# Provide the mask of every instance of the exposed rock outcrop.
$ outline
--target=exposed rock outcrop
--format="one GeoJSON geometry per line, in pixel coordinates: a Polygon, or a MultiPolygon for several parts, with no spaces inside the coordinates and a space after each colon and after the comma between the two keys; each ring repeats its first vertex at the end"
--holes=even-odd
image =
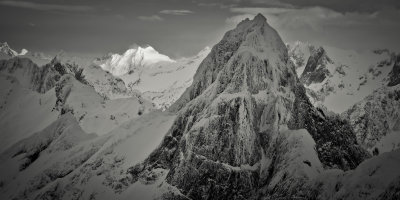
{"type": "Polygon", "coordinates": [[[326,67],[327,63],[333,63],[331,59],[326,55],[326,51],[321,47],[318,48],[311,51],[311,54],[307,61],[307,63],[303,72],[301,76],[301,82],[305,84],[305,85],[309,85],[313,83],[320,83],[324,81],[330,74],[329,70],[326,67]]]}
{"type": "Polygon", "coordinates": [[[397,55],[391,72],[389,74],[389,81],[388,86],[394,86],[400,84],[400,55],[397,55]]]}

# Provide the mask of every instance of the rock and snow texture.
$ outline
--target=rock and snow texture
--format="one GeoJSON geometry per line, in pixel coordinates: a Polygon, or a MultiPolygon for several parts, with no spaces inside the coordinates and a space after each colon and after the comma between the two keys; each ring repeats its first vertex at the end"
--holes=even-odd
{"type": "Polygon", "coordinates": [[[349,120],[356,133],[358,142],[372,153],[376,154],[393,150],[398,148],[400,135],[396,128],[400,122],[399,120],[400,106],[397,98],[398,94],[399,61],[400,56],[393,53],[387,50],[378,50],[365,53],[360,53],[325,47],[316,48],[309,44],[298,42],[293,45],[289,45],[290,50],[289,53],[291,58],[296,65],[298,74],[300,79],[307,89],[308,95],[315,105],[320,106],[339,113],[344,112],[343,116],[349,120]]]}
{"type": "Polygon", "coordinates": [[[95,133],[100,135],[105,134],[129,119],[138,117],[144,113],[149,112],[152,108],[152,104],[149,102],[137,97],[123,98],[110,100],[106,99],[100,95],[90,86],[83,84],[70,75],[64,75],[56,85],[55,89],[57,100],[55,108],[63,113],[64,112],[71,112],[79,122],[79,123],[84,131],[90,133],[95,133]]]}
{"type": "Polygon", "coordinates": [[[17,52],[10,48],[10,47],[7,42],[1,43],[0,41],[0,59],[7,58],[9,58],[14,57],[20,55],[17,52]]]}
{"type": "Polygon", "coordinates": [[[26,88],[22,87],[14,77],[5,75],[0,73],[0,138],[1,136],[0,145],[0,152],[7,148],[18,141],[24,138],[28,135],[41,130],[57,119],[59,113],[52,111],[56,102],[56,98],[54,90],[50,90],[43,94],[38,93],[26,88]]]}
{"type": "Polygon", "coordinates": [[[241,22],[234,30],[227,32],[222,40],[214,46],[197,71],[192,84],[169,110],[178,111],[177,118],[161,144],[144,162],[132,168],[126,178],[130,182],[141,182],[151,179],[164,179],[156,173],[163,168],[167,170],[165,181],[179,189],[180,193],[164,193],[163,198],[218,199],[280,198],[307,197],[305,186],[325,168],[353,169],[363,160],[368,157],[367,153],[357,145],[356,139],[346,123],[334,117],[325,116],[313,107],[306,97],[305,90],[296,76],[294,67],[288,59],[288,52],[277,32],[267,24],[266,19],[261,15],[257,15],[254,19],[241,22]]]}
{"type": "MultiPolygon", "coordinates": [[[[105,199],[143,199],[143,190],[151,191],[151,195],[144,199],[153,199],[157,197],[157,192],[164,190],[172,191],[174,187],[162,183],[162,186],[137,183],[124,192],[121,190],[128,184],[122,178],[130,167],[144,160],[159,144],[176,116],[165,112],[153,112],[135,120],[130,120],[107,134],[98,136],[84,132],[80,127],[76,119],[70,114],[63,115],[57,120],[43,130],[19,142],[0,154],[1,184],[0,199],[105,199]]],[[[161,169],[160,174],[166,174],[161,169]]]]}
{"type": "Polygon", "coordinates": [[[179,60],[173,60],[164,55],[160,54],[151,47],[144,48],[139,47],[127,50],[123,55],[115,54],[96,60],[95,63],[105,70],[111,72],[112,75],[123,80],[129,91],[139,91],[143,97],[154,103],[158,108],[165,109],[167,108],[180,97],[187,87],[191,85],[195,73],[202,60],[206,57],[210,50],[209,48],[205,48],[196,55],[192,57],[177,59],[179,60]]]}
{"type": "Polygon", "coordinates": [[[378,88],[388,85],[389,79],[395,84],[395,77],[390,79],[390,74],[396,74],[395,65],[396,67],[396,55],[388,50],[380,50],[359,52],[350,50],[345,50],[327,46],[321,47],[316,47],[307,43],[297,42],[292,45],[288,45],[289,49],[289,55],[291,59],[295,64],[297,73],[308,90],[307,92],[314,105],[321,105],[332,111],[339,113],[343,112],[378,88]]]}
{"type": "Polygon", "coordinates": [[[322,173],[318,176],[313,184],[313,190],[309,192],[311,199],[348,199],[354,200],[377,199],[382,200],[393,199],[399,199],[400,183],[400,170],[398,170],[400,166],[400,150],[396,150],[391,152],[376,156],[363,162],[354,170],[344,172],[340,170],[328,170],[322,173]]]}
{"type": "Polygon", "coordinates": [[[127,88],[124,81],[120,78],[116,77],[109,72],[104,70],[100,67],[96,65],[90,65],[85,67],[82,73],[85,77],[89,84],[93,86],[96,91],[103,96],[109,99],[113,99],[126,98],[136,96],[140,96],[140,93],[131,90],[127,88]]]}
{"type": "Polygon", "coordinates": [[[369,95],[361,101],[354,105],[343,114],[350,122],[356,133],[359,143],[364,145],[366,149],[375,154],[391,151],[400,147],[400,85],[389,87],[383,87],[369,95]]]}
{"type": "Polygon", "coordinates": [[[0,134],[2,138],[1,143],[0,152],[16,142],[31,135],[36,132],[41,130],[57,119],[58,116],[68,112],[72,113],[84,131],[90,133],[103,134],[107,133],[124,122],[137,117],[152,110],[153,106],[151,102],[145,100],[139,96],[132,96],[116,99],[109,99],[98,93],[86,80],[82,74],[82,71],[76,65],[66,64],[62,64],[55,59],[52,62],[40,67],[27,58],[22,58],[16,57],[14,58],[0,61],[0,92],[1,96],[0,101],[0,121],[1,129],[0,134]]]}

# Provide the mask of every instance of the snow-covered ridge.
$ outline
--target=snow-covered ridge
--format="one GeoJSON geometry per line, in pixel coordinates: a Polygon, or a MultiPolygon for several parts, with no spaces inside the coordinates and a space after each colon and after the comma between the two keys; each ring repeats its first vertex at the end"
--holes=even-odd
{"type": "MultiPolygon", "coordinates": [[[[137,117],[153,109],[152,103],[143,99],[135,92],[127,93],[125,86],[121,80],[109,79],[105,78],[104,82],[92,84],[92,82],[87,81],[83,73],[83,69],[74,64],[62,64],[57,59],[53,59],[52,62],[40,67],[27,58],[15,57],[10,60],[0,60],[0,98],[0,122],[1,128],[0,135],[2,138],[0,152],[17,141],[30,135],[37,131],[41,130],[55,120],[59,116],[71,111],[83,130],[89,133],[104,134],[126,121],[137,117]],[[110,83],[115,81],[115,85],[109,85],[105,88],[101,88],[102,84],[110,83]],[[106,98],[110,96],[118,98],[106,98]]],[[[107,73],[100,69],[99,69],[100,72],[107,73]]]]}

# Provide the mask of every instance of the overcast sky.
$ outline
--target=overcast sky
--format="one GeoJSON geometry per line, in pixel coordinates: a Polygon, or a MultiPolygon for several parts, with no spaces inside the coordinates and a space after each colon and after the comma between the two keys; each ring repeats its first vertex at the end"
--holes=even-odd
{"type": "Polygon", "coordinates": [[[32,51],[39,51],[47,53],[63,50],[72,54],[93,55],[101,55],[110,52],[122,52],[133,44],[150,45],[162,53],[174,57],[190,56],[195,54],[206,46],[211,46],[220,40],[224,32],[232,28],[243,19],[247,17],[251,18],[258,13],[264,14],[271,25],[278,31],[285,42],[292,42],[298,40],[311,42],[315,44],[334,46],[349,49],[362,49],[387,48],[400,52],[400,0],[250,0],[246,1],[236,0],[125,0],[28,0],[21,1],[13,0],[0,0],[0,41],[7,41],[13,49],[18,50],[25,48],[32,51]]]}

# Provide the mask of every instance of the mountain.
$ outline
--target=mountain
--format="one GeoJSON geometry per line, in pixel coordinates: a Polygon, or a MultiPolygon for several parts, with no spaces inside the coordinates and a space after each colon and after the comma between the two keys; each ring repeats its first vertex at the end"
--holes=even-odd
{"type": "Polygon", "coordinates": [[[375,90],[383,86],[387,85],[391,71],[396,59],[396,54],[387,50],[380,50],[359,52],[351,50],[346,50],[327,46],[321,47],[317,47],[309,43],[297,42],[292,45],[288,45],[291,60],[295,63],[297,73],[301,81],[307,89],[307,92],[314,105],[322,106],[333,112],[340,113],[350,108],[351,106],[360,101],[375,90]]]}
{"type": "MultiPolygon", "coordinates": [[[[47,95],[57,117],[41,129],[26,135],[0,152],[0,199],[394,199],[398,197],[400,174],[399,150],[377,152],[365,143],[358,134],[364,127],[354,129],[359,121],[374,121],[385,124],[384,120],[398,117],[397,112],[386,112],[396,109],[398,98],[397,86],[386,87],[387,91],[374,94],[362,104],[354,104],[354,111],[341,115],[328,111],[321,106],[316,107],[309,98],[312,85],[323,78],[312,75],[315,71],[326,76],[321,83],[334,74],[329,70],[335,60],[328,51],[317,48],[310,52],[311,63],[302,63],[304,70],[299,70],[277,31],[270,26],[264,16],[258,14],[253,20],[246,19],[225,34],[221,41],[210,49],[196,70],[190,85],[176,101],[164,112],[150,110],[146,101],[138,98],[126,103],[126,98],[105,98],[108,93],[100,94],[83,75],[85,70],[73,64],[58,62],[55,58],[47,71],[32,70],[54,81],[32,81],[32,75],[23,75],[25,67],[2,67],[7,87],[14,84],[39,96],[47,95]],[[366,115],[358,120],[358,110],[367,110],[366,115]],[[124,118],[132,109],[138,116],[124,118]],[[375,113],[380,114],[381,121],[375,120],[375,113]],[[300,72],[306,71],[305,76],[296,76],[300,72]],[[112,123],[116,119],[124,119],[119,123],[112,123]],[[379,111],[382,106],[387,106],[387,110],[379,111]],[[10,73],[8,69],[21,69],[10,73]],[[371,106],[369,111],[363,105],[371,106]],[[19,81],[27,83],[24,87],[19,81]],[[309,79],[310,85],[304,84],[309,79]]],[[[387,131],[397,131],[396,121],[389,121],[387,131]]],[[[97,72],[107,77],[100,81],[119,81],[109,74],[97,72]]],[[[13,93],[6,89],[1,94],[13,93]]],[[[100,68],[93,67],[94,72],[100,68]]]]}
{"type": "Polygon", "coordinates": [[[0,60],[0,79],[1,83],[0,92],[1,95],[0,120],[1,129],[0,134],[2,138],[1,143],[0,152],[16,142],[31,135],[36,132],[42,130],[53,122],[60,116],[66,113],[72,113],[75,118],[84,131],[90,133],[103,134],[107,133],[124,122],[148,112],[153,109],[153,105],[139,96],[131,96],[119,99],[109,99],[96,92],[95,88],[87,81],[82,73],[83,70],[74,64],[63,64],[56,59],[49,63],[40,67],[27,58],[14,57],[8,60],[0,60]]]}
{"type": "Polygon", "coordinates": [[[297,67],[297,71],[301,81],[307,89],[307,93],[314,104],[325,110],[334,111],[339,113],[343,112],[342,116],[349,120],[354,129],[359,143],[366,149],[372,153],[376,154],[393,150],[399,148],[399,134],[396,128],[399,122],[399,106],[397,96],[398,90],[397,86],[400,82],[397,81],[400,56],[385,49],[366,52],[357,52],[326,47],[316,47],[307,43],[296,42],[294,45],[288,45],[290,57],[297,67]]]}
{"type": "Polygon", "coordinates": [[[5,58],[9,58],[13,57],[18,56],[18,53],[12,49],[10,47],[7,42],[3,42],[5,43],[0,43],[0,57],[1,59],[5,58]]]}
{"type": "Polygon", "coordinates": [[[104,70],[111,72],[114,76],[120,76],[126,74],[130,74],[144,67],[148,67],[153,64],[160,62],[175,62],[167,56],[163,55],[156,51],[153,47],[150,46],[143,48],[139,46],[135,48],[129,49],[122,55],[116,54],[112,54],[96,60],[104,70]]]}
{"type": "Polygon", "coordinates": [[[136,184],[148,184],[161,182],[178,188],[180,193],[168,192],[162,196],[167,199],[229,199],[306,197],[307,184],[326,168],[353,169],[369,155],[358,146],[355,136],[348,123],[337,116],[326,116],[311,105],[289,59],[287,49],[277,32],[267,24],[266,19],[261,15],[257,15],[254,19],[241,22],[234,30],[227,32],[222,40],[212,48],[211,52],[204,60],[195,74],[193,83],[170,109],[178,111],[177,118],[161,144],[144,162],[131,168],[128,175],[123,180],[136,184]]]}
{"type": "MultiPolygon", "coordinates": [[[[129,49],[122,55],[116,54],[95,60],[95,65],[99,65],[103,69],[110,72],[117,78],[123,80],[128,90],[140,92],[144,98],[154,103],[157,108],[165,109],[169,107],[172,103],[176,101],[185,90],[192,82],[193,76],[201,62],[211,50],[209,48],[205,48],[196,55],[191,57],[172,60],[164,55],[160,54],[151,47],[144,48],[138,47],[135,49],[129,49]]],[[[88,69],[90,72],[92,69],[88,69]]]]}

